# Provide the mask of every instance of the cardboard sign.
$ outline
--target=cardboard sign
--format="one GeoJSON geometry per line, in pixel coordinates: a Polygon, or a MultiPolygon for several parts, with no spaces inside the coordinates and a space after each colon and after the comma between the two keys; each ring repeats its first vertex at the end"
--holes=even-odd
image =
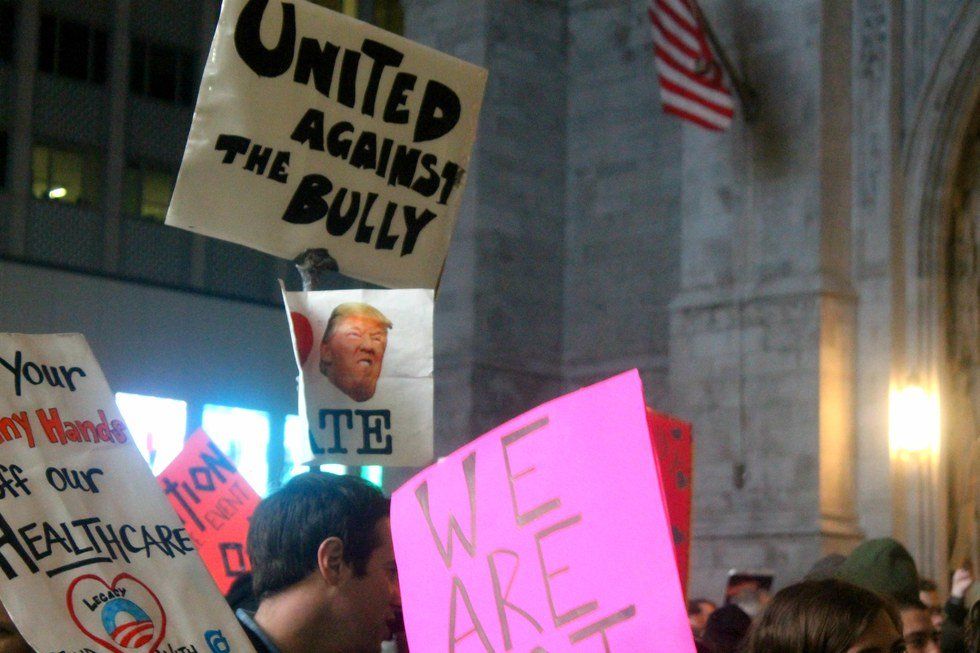
{"type": "Polygon", "coordinates": [[[208,570],[222,594],[226,593],[235,579],[251,569],[245,547],[250,517],[262,499],[203,430],[198,430],[186,442],[182,451],[156,479],[183,523],[188,535],[196,546],[208,570]]]}
{"type": "Polygon", "coordinates": [[[666,414],[658,413],[647,407],[647,420],[657,462],[672,534],[680,579],[685,595],[689,570],[692,490],[692,472],[693,452],[691,424],[666,414]]]}
{"type": "Polygon", "coordinates": [[[308,3],[271,0],[224,0],[200,89],[194,118],[166,223],[291,259],[310,249],[325,248],[341,273],[388,287],[436,287],[461,201],[487,75],[487,71],[355,19],[308,3]]]}
{"type": "Polygon", "coordinates": [[[162,494],[119,414],[111,392],[84,338],[77,334],[38,336],[0,333],[0,600],[32,648],[38,651],[86,651],[138,653],[188,651],[220,653],[252,650],[251,645],[206,572],[189,536],[162,494]]]}
{"type": "Polygon", "coordinates": [[[293,337],[294,350],[300,373],[300,405],[309,425],[311,449],[316,463],[358,465],[421,466],[431,462],[433,454],[433,321],[434,299],[432,290],[354,290],[283,293],[293,337]]]}
{"type": "Polygon", "coordinates": [[[644,400],[638,373],[634,370],[545,404],[489,432],[417,475],[395,492],[392,499],[392,525],[407,630],[412,650],[469,652],[540,651],[662,651],[694,653],[694,645],[677,574],[670,531],[644,413],[644,400]]]}

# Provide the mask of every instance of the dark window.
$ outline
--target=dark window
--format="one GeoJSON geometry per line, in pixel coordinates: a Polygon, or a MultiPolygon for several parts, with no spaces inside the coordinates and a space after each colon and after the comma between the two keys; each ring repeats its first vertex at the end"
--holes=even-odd
{"type": "Polygon", "coordinates": [[[98,29],[92,30],[91,53],[89,79],[95,83],[102,84],[106,81],[107,76],[108,56],[108,40],[106,32],[98,29]]]}
{"type": "Polygon", "coordinates": [[[199,80],[195,55],[193,51],[134,39],[131,44],[130,77],[130,89],[132,93],[189,106],[193,105],[199,80]]]}
{"type": "Polygon", "coordinates": [[[143,95],[146,91],[146,46],[144,42],[132,39],[130,49],[130,89],[134,94],[143,95]]]}
{"type": "Polygon", "coordinates": [[[8,152],[8,135],[4,132],[0,132],[0,188],[6,187],[6,176],[8,152]]]}
{"type": "Polygon", "coordinates": [[[164,46],[150,45],[148,55],[147,95],[154,98],[172,101],[176,98],[177,80],[177,61],[176,52],[172,49],[164,46]]]}
{"type": "Polygon", "coordinates": [[[179,82],[178,95],[177,99],[180,104],[187,106],[193,106],[195,102],[197,90],[200,82],[197,72],[197,65],[196,58],[193,53],[185,51],[180,53],[179,72],[179,82]]]}
{"type": "Polygon", "coordinates": [[[63,20],[59,23],[57,53],[57,72],[64,76],[76,79],[84,80],[88,78],[89,44],[89,30],[87,26],[71,21],[63,20]]]}
{"type": "Polygon", "coordinates": [[[108,50],[106,33],[79,22],[63,19],[47,14],[41,16],[38,50],[38,67],[41,71],[75,79],[102,84],[106,78],[108,50]]]}
{"type": "Polygon", "coordinates": [[[14,6],[6,1],[0,4],[0,60],[7,61],[12,61],[14,56],[15,13],[14,6]]]}
{"type": "Polygon", "coordinates": [[[38,67],[42,72],[55,73],[55,58],[57,46],[57,19],[49,15],[45,15],[41,17],[39,34],[38,67]]]}

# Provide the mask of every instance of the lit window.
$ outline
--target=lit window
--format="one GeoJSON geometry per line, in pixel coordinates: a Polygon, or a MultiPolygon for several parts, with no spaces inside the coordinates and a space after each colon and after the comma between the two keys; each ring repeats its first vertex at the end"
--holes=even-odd
{"type": "Polygon", "coordinates": [[[106,33],[102,30],[74,21],[47,14],[41,16],[39,37],[38,58],[38,68],[42,71],[62,76],[101,84],[105,82],[108,50],[106,33]]]}
{"type": "MultiPolygon", "coordinates": [[[[283,484],[292,477],[310,470],[309,466],[302,464],[312,459],[312,455],[309,440],[309,435],[306,420],[296,415],[287,415],[285,422],[284,447],[283,484]]],[[[347,469],[344,465],[329,464],[319,466],[322,471],[341,475],[346,474],[347,469]]]]}
{"type": "Polygon", "coordinates": [[[160,222],[164,221],[171,198],[175,182],[175,176],[170,173],[146,169],[139,167],[129,167],[125,170],[123,194],[123,211],[129,215],[138,216],[160,222]]]}
{"type": "Polygon", "coordinates": [[[186,402],[172,399],[119,392],[115,396],[117,405],[136,445],[140,452],[147,461],[154,475],[159,475],[182,450],[186,432],[187,412],[186,402]]]}
{"type": "Polygon", "coordinates": [[[44,146],[35,146],[32,151],[32,193],[35,198],[54,200],[78,205],[96,206],[99,201],[100,162],[98,158],[81,152],[44,146]]]}
{"type": "Polygon", "coordinates": [[[206,404],[202,415],[202,427],[211,439],[230,460],[255,491],[262,497],[268,493],[268,472],[267,453],[270,431],[270,419],[268,413],[254,410],[206,404]]]}
{"type": "Polygon", "coordinates": [[[361,468],[361,477],[366,480],[381,488],[383,481],[383,467],[379,466],[365,466],[361,468]]]}

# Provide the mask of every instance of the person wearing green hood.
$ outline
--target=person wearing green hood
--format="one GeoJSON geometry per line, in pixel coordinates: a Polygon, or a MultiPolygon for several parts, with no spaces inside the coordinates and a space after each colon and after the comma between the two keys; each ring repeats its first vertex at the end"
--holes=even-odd
{"type": "Polygon", "coordinates": [[[900,543],[891,538],[881,538],[867,541],[858,546],[836,571],[835,577],[876,592],[894,601],[899,609],[902,621],[903,635],[907,653],[940,653],[938,632],[932,622],[929,611],[921,601],[918,594],[919,576],[912,556],[900,543]]]}

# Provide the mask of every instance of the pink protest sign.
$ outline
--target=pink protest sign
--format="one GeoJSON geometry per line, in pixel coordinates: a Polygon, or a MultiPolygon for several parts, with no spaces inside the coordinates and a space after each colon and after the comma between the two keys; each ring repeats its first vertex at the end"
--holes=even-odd
{"type": "Polygon", "coordinates": [[[545,404],[489,432],[414,477],[392,495],[392,526],[410,648],[428,652],[578,651],[585,653],[606,651],[695,652],[678,577],[670,528],[651,446],[640,379],[634,370],[545,404]]]}

